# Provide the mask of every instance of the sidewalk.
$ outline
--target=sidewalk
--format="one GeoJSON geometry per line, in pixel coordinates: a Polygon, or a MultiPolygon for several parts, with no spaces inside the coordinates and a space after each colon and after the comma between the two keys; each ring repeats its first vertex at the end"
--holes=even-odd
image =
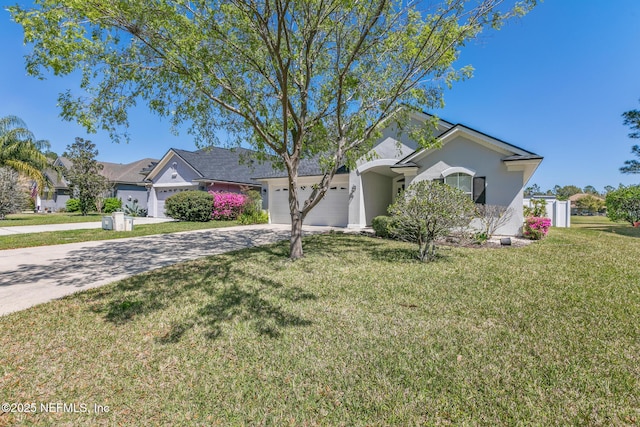
{"type": "MultiPolygon", "coordinates": [[[[5,235],[23,234],[45,232],[70,230],[89,229],[98,229],[102,228],[102,222],[86,222],[84,223],[74,223],[54,224],[27,226],[22,226],[0,227],[0,236],[5,235]]],[[[170,218],[134,217],[134,227],[138,225],[160,223],[174,221],[170,218]]]]}

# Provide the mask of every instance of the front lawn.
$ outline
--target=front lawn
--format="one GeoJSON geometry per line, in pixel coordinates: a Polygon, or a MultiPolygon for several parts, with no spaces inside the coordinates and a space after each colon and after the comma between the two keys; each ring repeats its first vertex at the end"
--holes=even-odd
{"type": "Polygon", "coordinates": [[[411,245],[361,236],[330,234],[305,238],[306,258],[294,263],[285,260],[286,243],[217,256],[158,270],[0,318],[0,402],[36,403],[36,414],[0,414],[0,425],[317,425],[638,425],[640,413],[640,239],[605,230],[585,228],[553,229],[547,239],[526,247],[495,249],[443,248],[443,257],[433,264],[414,262],[411,245]],[[84,405],[91,413],[64,411],[44,413],[48,403],[84,405]]]}
{"type": "Polygon", "coordinates": [[[238,225],[238,221],[210,221],[208,222],[170,222],[140,225],[134,225],[133,231],[123,231],[117,232],[112,230],[90,229],[71,230],[22,234],[0,235],[0,250],[22,248],[80,242],[105,240],[180,232],[207,229],[226,227],[238,225]]]}
{"type": "Polygon", "coordinates": [[[93,213],[83,216],[79,213],[23,213],[19,214],[13,214],[7,215],[5,219],[0,221],[0,227],[23,226],[57,224],[71,223],[92,222],[101,222],[102,218],[105,214],[93,213]]]}

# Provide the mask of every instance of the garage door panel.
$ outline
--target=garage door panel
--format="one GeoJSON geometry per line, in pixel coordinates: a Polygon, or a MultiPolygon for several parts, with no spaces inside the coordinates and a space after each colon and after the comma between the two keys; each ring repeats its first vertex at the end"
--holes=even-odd
{"type": "MultiPolygon", "coordinates": [[[[348,193],[346,184],[340,185],[332,185],[327,191],[324,197],[311,211],[305,219],[304,224],[311,225],[347,226],[348,221],[348,193]]],[[[273,193],[273,197],[271,201],[271,219],[272,223],[279,223],[290,224],[290,215],[288,201],[288,190],[284,187],[277,187],[273,193]]],[[[301,186],[299,190],[299,195],[300,203],[303,203],[310,195],[313,189],[309,186],[301,186]]]]}
{"type": "Polygon", "coordinates": [[[175,188],[169,187],[167,188],[156,188],[156,217],[161,218],[167,217],[165,213],[165,205],[166,199],[178,193],[185,191],[194,190],[198,187],[177,187],[175,188]]]}

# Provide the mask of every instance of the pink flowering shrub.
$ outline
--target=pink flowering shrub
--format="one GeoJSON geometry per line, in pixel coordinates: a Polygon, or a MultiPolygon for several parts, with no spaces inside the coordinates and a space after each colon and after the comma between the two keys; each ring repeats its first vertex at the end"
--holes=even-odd
{"type": "Polygon", "coordinates": [[[524,236],[530,239],[535,240],[539,240],[545,237],[548,233],[548,231],[551,226],[551,219],[542,217],[526,217],[523,232],[524,236]]]}
{"type": "Polygon", "coordinates": [[[212,219],[217,220],[235,220],[238,216],[242,214],[245,205],[247,201],[247,196],[242,194],[225,192],[222,192],[208,191],[213,197],[213,204],[212,219]]]}

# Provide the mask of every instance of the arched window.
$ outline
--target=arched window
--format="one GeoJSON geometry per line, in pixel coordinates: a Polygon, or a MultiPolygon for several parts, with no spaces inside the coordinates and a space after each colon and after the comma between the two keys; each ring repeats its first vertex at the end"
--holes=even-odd
{"type": "Polygon", "coordinates": [[[454,173],[445,177],[444,180],[445,184],[455,188],[459,189],[472,198],[473,196],[473,178],[471,175],[463,173],[454,173]]]}

